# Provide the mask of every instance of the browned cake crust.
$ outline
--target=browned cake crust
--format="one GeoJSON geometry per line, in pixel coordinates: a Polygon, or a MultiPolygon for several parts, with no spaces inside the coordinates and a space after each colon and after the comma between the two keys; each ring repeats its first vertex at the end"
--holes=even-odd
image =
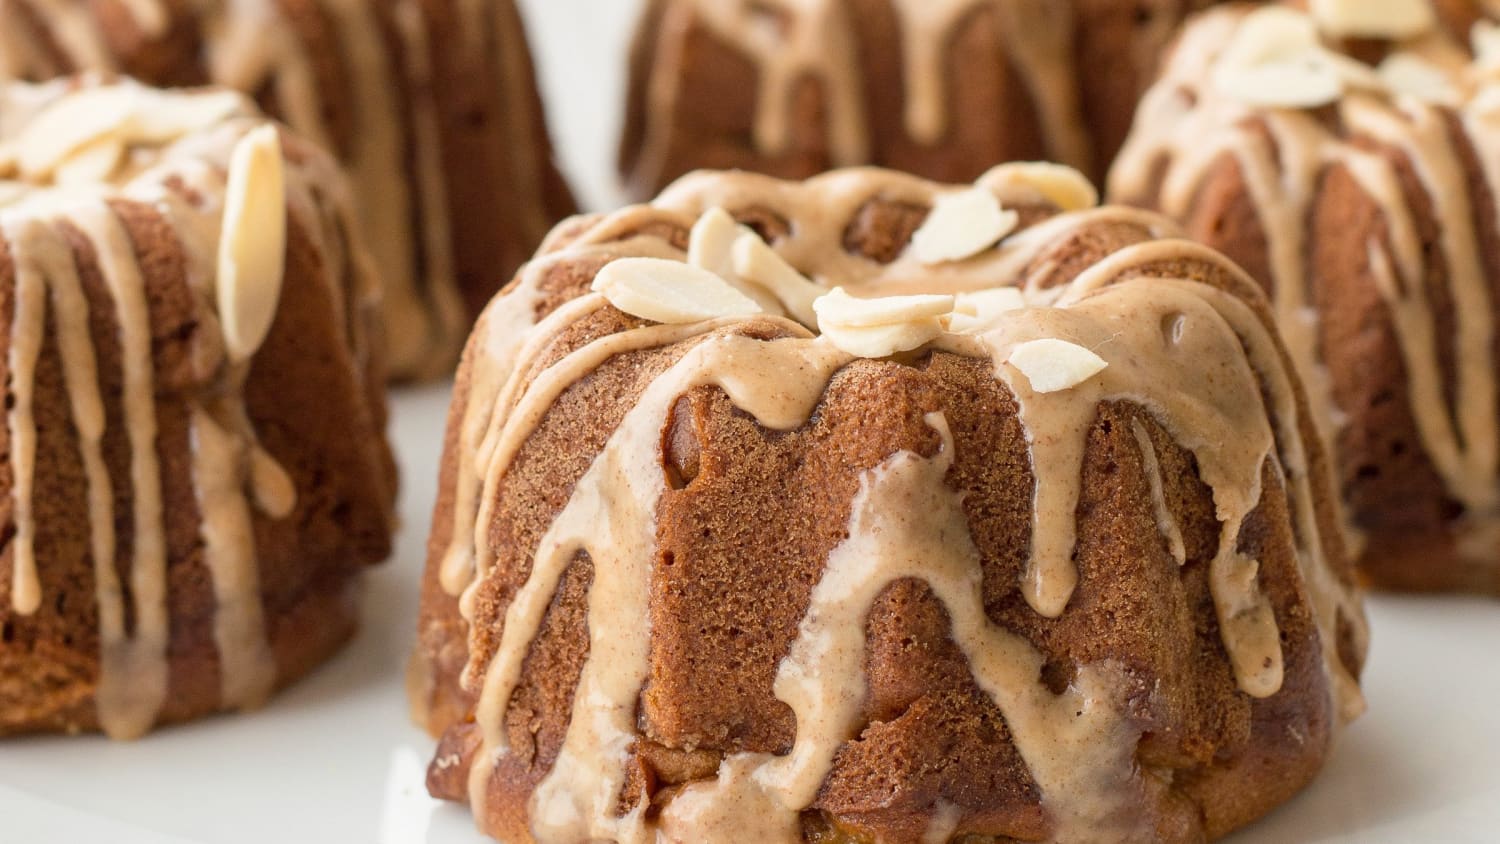
{"type": "Polygon", "coordinates": [[[1500,225],[1491,181],[1497,170],[1490,152],[1500,137],[1465,82],[1467,32],[1480,15],[1475,3],[1436,3],[1440,21],[1464,36],[1460,43],[1435,30],[1411,39],[1328,42],[1373,65],[1398,51],[1428,58],[1436,68],[1453,66],[1455,93],[1464,103],[1429,103],[1379,90],[1350,90],[1343,99],[1310,111],[1240,105],[1210,85],[1213,62],[1250,8],[1214,12],[1190,27],[1161,81],[1149,94],[1133,136],[1111,176],[1112,199],[1164,210],[1181,221],[1190,235],[1235,259],[1271,291],[1284,332],[1310,382],[1312,399],[1335,446],[1343,495],[1364,541],[1360,567],[1376,585],[1394,590],[1500,592],[1500,485],[1492,458],[1500,433],[1493,375],[1500,352],[1500,225]],[[1317,162],[1306,171],[1286,162],[1317,162]]]}
{"type": "Polygon", "coordinates": [[[650,0],[638,26],[633,50],[620,167],[634,196],[646,198],[687,172],[700,168],[743,169],[789,178],[805,178],[833,167],[874,164],[945,181],[969,181],[1001,161],[1058,160],[1101,178],[1128,131],[1137,98],[1155,76],[1158,58],[1183,16],[1212,0],[1070,0],[1066,2],[908,2],[904,0],[854,0],[844,3],[739,3],[720,0],[650,0]]]}
{"type": "MultiPolygon", "coordinates": [[[[1189,279],[1245,305],[1244,346],[1278,350],[1254,359],[1270,404],[1278,381],[1288,391],[1278,453],[1259,473],[1264,495],[1245,521],[1238,548],[1259,561],[1259,582],[1279,627],[1285,679],[1273,694],[1257,697],[1240,690],[1216,616],[1210,572],[1223,532],[1198,460],[1135,395],[1102,402],[1087,423],[1076,521],[1078,586],[1062,615],[1049,619],[1029,606],[1020,584],[1034,534],[1031,436],[1070,436],[1066,431],[1028,433],[1017,400],[988,357],[930,347],[888,359],[853,359],[832,374],[805,423],[786,431],[765,427],[718,386],[692,386],[669,404],[647,487],[662,484],[649,563],[648,613],[624,624],[649,634],[649,669],[639,690],[618,803],[607,809],[686,840],[922,841],[1098,840],[1197,841],[1219,837],[1261,815],[1302,788],[1319,771],[1338,725],[1356,712],[1365,638],[1328,469],[1264,301],[1241,271],[1211,252],[1162,237],[1172,229],[1156,216],[1110,208],[1051,219],[1065,203],[1001,177],[982,183],[1022,213],[1024,229],[999,265],[932,277],[925,285],[1013,284],[1040,295],[1074,288],[1085,276],[1102,291],[1152,278],[1189,279]],[[864,658],[851,677],[815,677],[861,697],[855,726],[790,832],[767,833],[747,807],[746,826],[685,833],[657,825],[747,754],[787,755],[802,735],[777,678],[872,478],[902,452],[920,461],[952,459],[945,476],[982,563],[975,582],[987,621],[1036,649],[1043,699],[1062,698],[1103,665],[1120,673],[1106,696],[1120,713],[1122,734],[1083,740],[1093,753],[1114,748],[1131,774],[1084,788],[1110,808],[1082,822],[1042,785],[1019,749],[1036,738],[1037,725],[997,705],[981,684],[991,682],[956,643],[954,606],[920,578],[902,577],[879,591],[864,618],[864,658]],[[1153,478],[1182,539],[1185,564],[1176,564],[1153,509],[1153,478]],[[1326,590],[1347,596],[1330,614],[1326,590]]],[[[679,340],[608,356],[555,394],[554,371],[591,343],[651,324],[607,305],[558,322],[560,309],[577,308],[603,266],[627,255],[681,256],[698,215],[718,206],[753,228],[806,273],[833,284],[817,267],[857,268],[856,289],[898,262],[941,188],[879,171],[847,171],[800,186],[745,176],[698,175],[655,204],[567,223],[482,319],[459,370],[423,587],[420,635],[410,674],[415,718],[442,741],[428,779],[433,795],[476,805],[479,828],[503,841],[635,839],[609,826],[547,826],[535,803],[577,726],[574,697],[590,665],[591,593],[603,588],[593,555],[581,549],[563,569],[507,700],[487,699],[514,615],[565,508],[655,381],[703,347],[736,335],[768,342],[807,335],[786,318],[757,317],[691,333],[679,340]],[[472,402],[496,402],[495,359],[519,361],[494,418],[538,392],[551,397],[502,470],[475,476],[472,402]],[[446,578],[472,532],[481,574],[459,597],[446,578]],[[493,324],[538,323],[519,358],[495,344],[493,324]],[[808,253],[808,243],[840,243],[836,253],[808,253]],[[483,501],[467,501],[465,486],[483,481],[483,501]]],[[[1107,762],[1058,750],[1083,768],[1107,762]]]]}
{"type": "MultiPolygon", "coordinates": [[[[284,274],[274,320],[259,349],[243,364],[232,357],[213,304],[213,283],[188,250],[193,225],[173,203],[77,198],[88,212],[105,206],[126,239],[121,253],[72,213],[20,202],[0,212],[0,348],[11,350],[39,326],[42,346],[35,365],[16,369],[16,353],[0,355],[9,424],[0,425],[0,647],[0,736],[31,732],[105,730],[130,737],[150,726],[255,704],[318,665],[349,638],[356,620],[354,600],[359,572],[388,555],[394,530],[395,463],[385,439],[384,367],[377,348],[378,317],[365,255],[334,166],[322,152],[289,134],[283,134],[289,196],[284,274]],[[223,471],[205,462],[216,450],[195,414],[240,406],[254,438],[236,460],[268,460],[290,479],[296,504],[273,517],[265,504],[248,506],[251,536],[229,536],[227,554],[247,553],[250,569],[213,570],[209,531],[227,523],[204,515],[203,502],[223,471]],[[96,576],[94,549],[104,505],[92,500],[85,445],[77,424],[91,386],[71,381],[63,347],[94,350],[103,426],[99,447],[114,523],[115,568],[124,596],[108,596],[96,576]],[[74,270],[87,304],[87,326],[59,324],[67,272],[51,269],[45,283],[53,290],[44,324],[18,319],[18,237],[36,260],[52,234],[23,227],[39,223],[65,241],[65,264],[74,270]],[[101,676],[121,663],[106,647],[104,606],[118,602],[126,608],[123,648],[146,637],[151,618],[166,617],[165,688],[153,706],[149,679],[125,677],[121,699],[100,700],[101,676]],[[17,405],[23,384],[29,392],[36,433],[30,497],[40,604],[34,609],[16,606],[18,507],[17,405]],[[149,331],[147,408],[157,430],[153,448],[160,478],[152,479],[131,445],[143,422],[126,407],[139,392],[123,343],[137,331],[149,331]],[[156,608],[144,594],[151,565],[136,558],[154,539],[164,541],[165,597],[156,608]],[[267,673],[241,688],[226,679],[225,654],[268,654],[267,673]],[[244,602],[258,603],[262,629],[240,631],[254,641],[222,641],[223,619],[244,616],[244,602]],[[143,483],[161,490],[161,523],[136,522],[143,483]],[[138,268],[148,314],[138,325],[121,303],[133,296],[129,268],[138,268]]],[[[170,153],[182,173],[219,173],[200,183],[172,174],[160,185],[173,200],[217,208],[226,198],[211,194],[234,141],[263,120],[247,110],[203,131],[201,161],[170,153]]]]}
{"type": "Polygon", "coordinates": [[[53,16],[51,4],[14,0],[0,6],[0,73],[34,81],[82,71],[117,72],[157,85],[224,84],[252,94],[266,110],[336,153],[351,171],[369,243],[388,286],[386,317],[391,372],[396,377],[433,377],[450,372],[469,326],[480,309],[531,253],[553,223],[574,211],[574,201],[555,165],[522,22],[512,0],[471,3],[454,0],[263,0],[264,10],[223,3],[217,8],[180,0],[112,0],[56,6],[72,12],[53,16]],[[91,58],[80,45],[69,51],[64,44],[92,45],[99,53],[91,58]]]}

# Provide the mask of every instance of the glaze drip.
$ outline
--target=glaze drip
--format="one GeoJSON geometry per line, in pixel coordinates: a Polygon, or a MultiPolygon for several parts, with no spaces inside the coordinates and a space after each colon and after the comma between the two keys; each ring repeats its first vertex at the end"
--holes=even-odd
{"type": "Polygon", "coordinates": [[[1132,429],[1139,446],[1147,480],[1150,486],[1153,509],[1155,513],[1158,528],[1174,559],[1180,564],[1186,563],[1186,552],[1180,528],[1165,498],[1163,476],[1157,453],[1148,431],[1138,419],[1132,422],[1132,429]]]}
{"type": "Polygon", "coordinates": [[[724,840],[754,829],[754,840],[789,841],[800,838],[799,812],[812,804],[841,744],[857,736],[862,696],[850,693],[850,681],[857,686],[865,661],[865,619],[877,598],[890,585],[906,579],[923,581],[944,605],[952,620],[952,634],[984,691],[1000,707],[1060,829],[1094,832],[1116,826],[1124,841],[1132,827],[1133,792],[1127,723],[1107,702],[1115,693],[1116,678],[1110,667],[1086,667],[1063,694],[1054,695],[1040,681],[1044,658],[1027,640],[991,623],[982,605],[980,556],[969,537],[969,524],[958,496],[945,481],[953,461],[954,442],[944,417],[938,412],[925,420],[942,436],[942,450],[931,460],[903,450],[864,475],[852,505],[848,539],[832,551],[791,650],[780,665],[775,682],[775,695],[793,708],[798,724],[796,743],[788,755],[742,754],[725,759],[716,782],[691,785],[668,805],[661,818],[663,837],[672,842],[724,840]]]}

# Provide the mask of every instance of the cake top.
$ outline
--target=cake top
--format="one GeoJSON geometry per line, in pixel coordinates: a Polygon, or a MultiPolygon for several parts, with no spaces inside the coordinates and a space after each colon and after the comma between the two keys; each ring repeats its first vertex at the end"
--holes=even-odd
{"type": "MultiPolygon", "coordinates": [[[[1255,285],[1228,261],[1183,239],[1159,216],[1128,208],[1096,208],[1088,182],[1064,168],[1025,164],[1000,166],[971,186],[945,186],[874,169],[841,171],[796,184],[748,174],[692,174],[649,205],[567,222],[480,319],[467,354],[457,434],[453,541],[436,559],[441,582],[471,624],[468,687],[481,690],[476,720],[485,735],[481,761],[505,751],[504,713],[563,571],[580,551],[595,561],[589,624],[592,641],[612,643],[607,656],[589,654],[563,754],[534,797],[533,829],[540,838],[635,840],[642,817],[615,817],[621,764],[611,748],[628,747],[636,728],[631,714],[646,677],[648,577],[656,541],[654,515],[666,484],[660,466],[663,425],[678,397],[695,386],[716,386],[765,429],[793,432],[811,423],[833,377],[846,368],[910,365],[929,353],[984,360],[1017,401],[1036,476],[1030,557],[1019,589],[1034,613],[1051,619],[1065,614],[1079,584],[1074,555],[1085,437],[1101,401],[1128,401],[1145,409],[1197,459],[1200,477],[1211,488],[1223,531],[1210,578],[1224,646],[1240,689],[1257,699],[1278,693],[1284,678],[1276,612],[1257,581],[1258,562],[1239,550],[1240,527],[1261,502],[1263,471],[1274,464],[1288,485],[1302,569],[1324,637],[1324,664],[1343,719],[1363,706],[1354,676],[1335,651],[1333,630],[1348,623],[1362,644],[1362,613],[1337,530],[1313,512],[1331,490],[1292,375],[1255,285]],[[531,556],[531,569],[498,631],[476,622],[480,588],[498,562],[491,536],[500,485],[554,402],[612,357],[650,349],[677,350],[613,432],[531,556]]],[[[940,509],[933,525],[917,526],[911,514],[954,496],[946,481],[955,445],[942,412],[927,419],[945,443],[936,458],[900,453],[863,481],[849,528],[849,560],[834,552],[825,575],[831,606],[811,614],[777,681],[777,694],[798,712],[797,746],[788,757],[728,759],[720,778],[674,800],[661,822],[689,840],[732,828],[780,834],[778,826],[810,803],[852,716],[831,691],[858,686],[861,664],[838,644],[860,625],[827,620],[863,612],[888,577],[923,576],[947,605],[975,673],[1002,693],[1007,717],[1059,822],[1081,834],[1103,808],[1082,778],[1129,762],[1098,756],[1125,716],[1105,705],[1085,719],[1100,740],[1070,744],[1062,713],[1035,675],[1031,646],[991,627],[972,600],[973,549],[961,509],[940,509]],[[914,558],[943,561],[915,576],[900,567],[914,558]]],[[[1069,695],[1102,693],[1113,681],[1104,667],[1081,678],[1069,695]]],[[[490,765],[475,764],[470,797],[482,806],[490,765]]]]}

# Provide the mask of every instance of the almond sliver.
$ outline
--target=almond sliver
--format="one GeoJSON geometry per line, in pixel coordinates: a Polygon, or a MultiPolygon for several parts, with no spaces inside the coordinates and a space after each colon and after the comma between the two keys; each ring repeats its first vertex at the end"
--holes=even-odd
{"type": "Polygon", "coordinates": [[[266,125],[249,132],[233,149],[228,177],[217,265],[216,293],[226,347],[232,359],[243,360],[254,354],[267,336],[277,311],[285,267],[287,218],[283,160],[279,134],[274,126],[266,125]]]}
{"type": "Polygon", "coordinates": [[[752,231],[740,236],[733,246],[733,270],[738,277],[769,292],[794,319],[809,327],[816,326],[818,318],[813,309],[814,301],[829,292],[797,271],[783,257],[752,231]]]}
{"type": "Polygon", "coordinates": [[[939,197],[924,224],[914,233],[909,250],[911,256],[924,265],[967,260],[989,249],[1017,228],[1021,219],[1016,212],[1005,210],[992,191],[981,188],[974,188],[939,197]]]}
{"type": "Polygon", "coordinates": [[[823,326],[822,336],[840,350],[862,358],[878,359],[902,352],[914,350],[931,341],[943,333],[942,325],[936,317],[891,325],[860,327],[823,326]]]}
{"type": "Polygon", "coordinates": [[[1022,343],[1013,348],[1007,362],[1025,375],[1033,391],[1044,394],[1070,389],[1083,383],[1108,367],[1108,363],[1088,348],[1063,340],[1048,338],[1022,343]]]}
{"type": "Polygon", "coordinates": [[[835,288],[813,302],[812,306],[817,316],[819,326],[834,326],[848,328],[858,328],[895,325],[913,321],[944,316],[954,309],[955,297],[951,295],[926,295],[894,296],[866,299],[851,296],[841,288],[835,288]]]}
{"type": "Polygon", "coordinates": [[[668,324],[684,324],[726,317],[747,316],[764,313],[760,306],[713,272],[678,261],[650,258],[626,258],[611,262],[601,269],[593,282],[592,289],[603,294],[614,306],[625,312],[641,318],[668,324]]]}

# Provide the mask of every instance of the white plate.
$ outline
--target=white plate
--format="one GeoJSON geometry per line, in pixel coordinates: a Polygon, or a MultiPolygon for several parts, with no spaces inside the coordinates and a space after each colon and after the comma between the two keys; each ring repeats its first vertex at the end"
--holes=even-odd
{"type": "MultiPolygon", "coordinates": [[[[96,737],[29,739],[0,745],[0,842],[110,841],[114,844],[161,844],[188,841],[229,844],[365,842],[388,844],[475,844],[481,841],[463,810],[428,799],[421,780],[433,744],[406,720],[401,668],[414,631],[416,593],[447,401],[447,387],[429,387],[396,397],[395,436],[404,474],[403,532],[395,560],[371,576],[362,632],[349,651],[258,713],[163,730],[137,743],[118,744],[96,737]]],[[[1305,842],[1493,842],[1500,823],[1500,674],[1494,668],[1500,635],[1500,606],[1486,601],[1376,598],[1371,605],[1375,642],[1366,684],[1372,711],[1348,731],[1327,770],[1309,790],[1260,825],[1233,839],[1234,844],[1305,842]]]]}
{"type": "MultiPolygon", "coordinates": [[[[57,842],[265,844],[475,844],[481,841],[464,810],[428,799],[421,781],[433,743],[407,722],[401,675],[414,629],[417,578],[421,568],[448,395],[447,387],[430,387],[396,396],[394,433],[403,469],[403,531],[394,560],[370,576],[362,633],[347,652],[255,715],[218,718],[154,734],[135,744],[115,744],[96,737],[27,739],[0,744],[0,844],[57,842]]],[[[1375,643],[1366,685],[1372,711],[1346,734],[1327,770],[1311,789],[1266,821],[1233,839],[1234,844],[1305,842],[1494,842],[1500,825],[1500,675],[1494,668],[1500,643],[1500,604],[1483,601],[1381,598],[1371,604],[1375,643]]],[[[628,26],[639,0],[524,0],[560,149],[583,199],[596,208],[618,201],[609,179],[628,26]]]]}

